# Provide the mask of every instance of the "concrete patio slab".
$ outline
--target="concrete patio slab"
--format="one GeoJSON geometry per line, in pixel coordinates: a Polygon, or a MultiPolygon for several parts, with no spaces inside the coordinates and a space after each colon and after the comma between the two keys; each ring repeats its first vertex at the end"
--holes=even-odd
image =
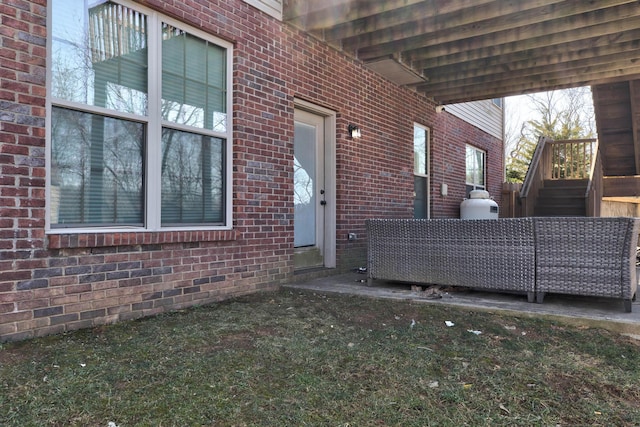
{"type": "Polygon", "coordinates": [[[426,292],[412,290],[412,284],[375,280],[372,286],[367,286],[367,274],[348,273],[292,283],[284,286],[289,288],[311,290],[317,292],[357,295],[365,297],[407,300],[417,303],[447,305],[476,311],[480,310],[497,314],[524,317],[545,318],[577,326],[598,327],[629,335],[640,340],[640,301],[633,302],[631,313],[625,312],[622,300],[554,294],[546,294],[543,304],[528,303],[526,295],[480,291],[463,288],[446,288],[436,300],[426,292]]]}

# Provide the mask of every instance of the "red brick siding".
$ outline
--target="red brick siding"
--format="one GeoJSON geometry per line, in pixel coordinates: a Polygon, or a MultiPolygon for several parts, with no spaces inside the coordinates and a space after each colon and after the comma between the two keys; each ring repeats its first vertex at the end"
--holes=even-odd
{"type": "Polygon", "coordinates": [[[238,0],[200,2],[190,1],[139,1],[218,37],[234,42],[233,231],[145,233],[147,232],[45,235],[45,80],[46,0],[26,0],[0,5],[0,260],[0,340],[13,340],[130,319],[270,288],[293,279],[293,111],[296,97],[337,111],[337,272],[363,265],[365,257],[364,219],[374,217],[413,217],[413,122],[431,127],[432,217],[457,217],[464,192],[464,147],[467,142],[487,150],[489,165],[489,191],[498,198],[502,174],[501,142],[446,113],[436,115],[433,102],[409,90],[396,87],[338,52],[238,0]],[[363,137],[354,141],[346,136],[349,122],[361,126],[363,137]],[[441,182],[449,185],[449,197],[438,196],[441,182]],[[355,242],[347,242],[348,232],[359,234],[355,242]]]}

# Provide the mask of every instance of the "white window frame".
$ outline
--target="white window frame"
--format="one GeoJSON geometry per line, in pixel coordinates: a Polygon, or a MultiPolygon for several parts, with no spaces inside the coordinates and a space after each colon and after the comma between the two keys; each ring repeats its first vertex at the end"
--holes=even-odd
{"type": "Polygon", "coordinates": [[[481,190],[486,190],[487,184],[487,155],[486,151],[472,145],[466,143],[465,152],[465,182],[466,186],[474,187],[471,189],[474,190],[478,189],[481,190]],[[471,149],[478,152],[482,153],[483,161],[483,169],[482,171],[484,184],[480,184],[467,181],[467,174],[468,166],[466,162],[467,149],[471,149]]]}
{"type": "MultiPolygon", "coordinates": [[[[233,124],[233,44],[153,10],[127,0],[112,0],[112,2],[140,12],[146,15],[148,22],[148,109],[147,116],[136,115],[52,97],[52,67],[47,67],[46,144],[46,211],[45,230],[49,234],[103,233],[108,232],[151,232],[213,230],[232,230],[233,218],[232,194],[233,124]],[[143,188],[144,194],[144,225],[139,227],[131,226],[102,226],[67,228],[51,228],[50,212],[51,208],[52,110],[54,106],[121,119],[134,121],[145,125],[146,131],[144,162],[145,171],[143,188]],[[226,49],[226,130],[222,132],[186,126],[162,120],[161,115],[162,64],[161,27],[162,22],[226,49]],[[225,168],[224,223],[220,225],[192,224],[181,226],[161,227],[161,183],[162,127],[219,138],[225,140],[225,168]]],[[[49,30],[47,41],[47,63],[52,65],[52,14],[53,2],[48,2],[47,26],[49,30]]]]}

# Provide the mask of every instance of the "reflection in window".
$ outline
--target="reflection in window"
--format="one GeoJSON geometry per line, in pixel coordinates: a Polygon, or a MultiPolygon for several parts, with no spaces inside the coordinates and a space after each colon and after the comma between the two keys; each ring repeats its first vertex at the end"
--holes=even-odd
{"type": "Polygon", "coordinates": [[[184,132],[164,129],[162,143],[162,226],[180,224],[211,223],[219,223],[223,221],[223,172],[224,145],[221,139],[184,132]]]}
{"type": "Polygon", "coordinates": [[[296,157],[294,155],[294,205],[305,205],[310,203],[313,197],[313,180],[302,166],[296,157]]]}
{"type": "Polygon", "coordinates": [[[142,115],[147,114],[147,21],[146,16],[129,8],[109,2],[90,8],[88,15],[84,0],[68,0],[63,3],[58,3],[53,7],[52,44],[52,96],[59,99],[112,109],[116,111],[142,115]],[[117,31],[112,30],[119,26],[117,31]]]}
{"type": "Polygon", "coordinates": [[[51,220],[52,226],[65,227],[101,224],[106,225],[120,224],[139,226],[143,224],[143,166],[144,126],[138,123],[53,107],[52,122],[52,165],[51,176],[52,191],[57,197],[51,220]]]}

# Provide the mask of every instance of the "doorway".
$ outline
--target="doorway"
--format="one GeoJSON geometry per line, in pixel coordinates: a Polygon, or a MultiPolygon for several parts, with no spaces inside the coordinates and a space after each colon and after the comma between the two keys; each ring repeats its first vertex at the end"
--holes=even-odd
{"type": "Polygon", "coordinates": [[[335,267],[335,157],[335,114],[317,107],[313,108],[308,104],[301,105],[298,103],[294,115],[294,184],[293,188],[294,210],[294,265],[296,270],[326,267],[335,267]]]}

